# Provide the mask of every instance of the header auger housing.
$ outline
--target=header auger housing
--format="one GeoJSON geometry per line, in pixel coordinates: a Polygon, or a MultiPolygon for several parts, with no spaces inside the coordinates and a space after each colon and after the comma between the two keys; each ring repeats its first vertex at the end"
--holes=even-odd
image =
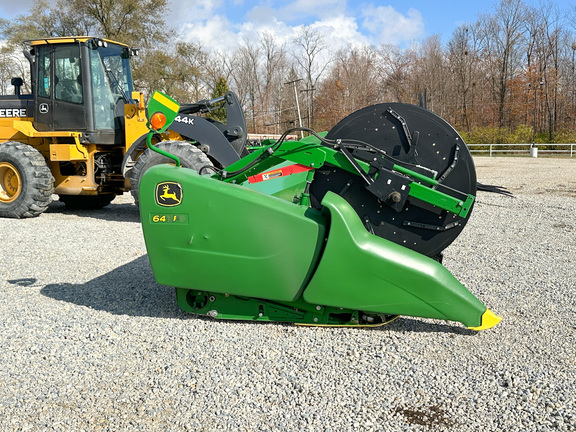
{"type": "Polygon", "coordinates": [[[472,211],[476,188],[475,169],[467,147],[453,128],[436,115],[417,107],[401,104],[379,104],[351,114],[327,133],[311,135],[299,141],[269,141],[262,147],[223,169],[210,168],[210,176],[173,166],[161,165],[150,168],[142,178],[140,200],[141,219],[149,258],[158,283],[175,286],[179,305],[186,311],[224,319],[289,322],[312,325],[366,326],[386,323],[398,315],[405,315],[457,321],[474,330],[484,330],[501,321],[463,286],[441,263],[441,253],[460,233],[472,211]]]}

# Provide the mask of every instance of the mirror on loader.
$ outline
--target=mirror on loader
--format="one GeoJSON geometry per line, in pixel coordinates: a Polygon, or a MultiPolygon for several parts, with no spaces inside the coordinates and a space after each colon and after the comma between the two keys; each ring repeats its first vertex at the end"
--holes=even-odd
{"type": "Polygon", "coordinates": [[[155,90],[148,105],[147,114],[148,121],[147,124],[149,131],[147,135],[147,147],[154,151],[175,161],[176,166],[180,167],[181,163],[178,157],[167,152],[152,145],[151,140],[155,133],[164,133],[173,122],[177,115],[180,107],[179,103],[165,94],[155,90]]]}

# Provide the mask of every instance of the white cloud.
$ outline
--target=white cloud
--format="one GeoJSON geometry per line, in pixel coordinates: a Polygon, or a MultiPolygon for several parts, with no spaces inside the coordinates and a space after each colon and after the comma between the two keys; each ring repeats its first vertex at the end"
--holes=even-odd
{"type": "Polygon", "coordinates": [[[296,19],[302,19],[311,16],[323,19],[344,14],[346,10],[346,0],[296,0],[280,9],[280,16],[287,19],[289,21],[296,19]]]}
{"type": "Polygon", "coordinates": [[[253,42],[257,41],[259,35],[266,33],[273,36],[275,41],[278,45],[289,44],[295,35],[296,33],[296,28],[290,26],[283,22],[279,21],[274,18],[270,18],[265,22],[246,22],[241,25],[238,33],[241,38],[247,39],[253,42]]]}
{"type": "Polygon", "coordinates": [[[182,25],[180,29],[180,36],[187,42],[198,43],[207,51],[214,51],[221,50],[223,51],[232,50],[238,46],[240,38],[232,29],[232,25],[224,16],[216,15],[209,19],[200,21],[190,22],[182,25]]]}
{"type": "MultiPolygon", "coordinates": [[[[325,43],[331,52],[350,45],[357,46],[368,44],[369,40],[358,31],[358,26],[354,18],[341,15],[313,22],[308,26],[323,36],[325,43]]],[[[279,21],[275,19],[269,19],[265,22],[258,22],[252,21],[246,22],[239,26],[237,33],[241,39],[247,39],[252,41],[256,41],[259,35],[265,33],[272,35],[279,46],[283,44],[289,45],[302,29],[304,25],[291,26],[284,22],[279,21]]]]}
{"type": "Polygon", "coordinates": [[[304,25],[308,25],[322,35],[330,52],[349,46],[356,47],[369,44],[376,45],[383,43],[406,45],[424,36],[424,24],[421,13],[411,8],[405,15],[390,6],[375,6],[372,2],[363,8],[360,15],[354,16],[346,8],[347,0],[295,0],[288,4],[279,5],[279,1],[262,1],[255,6],[250,2],[235,0],[235,4],[244,4],[249,6],[241,12],[236,10],[237,16],[231,16],[224,0],[198,0],[198,2],[185,6],[180,5],[172,12],[179,14],[179,20],[184,21],[178,28],[181,37],[186,41],[199,43],[208,51],[223,51],[234,50],[244,39],[256,43],[259,35],[266,33],[272,35],[277,43],[289,45],[304,25]],[[187,7],[187,13],[182,9],[187,7]]]}
{"type": "Polygon", "coordinates": [[[366,7],[362,11],[362,19],[361,28],[368,34],[374,44],[386,43],[387,44],[406,44],[414,40],[422,37],[425,33],[425,28],[423,18],[418,10],[411,8],[405,16],[391,6],[377,6],[371,5],[366,7]]]}
{"type": "Polygon", "coordinates": [[[200,43],[204,50],[209,52],[220,51],[226,52],[231,51],[238,47],[246,40],[257,44],[259,36],[265,33],[272,35],[275,41],[278,45],[289,44],[296,34],[296,29],[285,24],[272,19],[264,23],[249,21],[234,23],[230,22],[225,16],[217,15],[209,19],[196,22],[190,22],[181,26],[180,33],[183,38],[186,42],[200,43]]]}
{"type": "Polygon", "coordinates": [[[356,47],[369,44],[368,38],[359,32],[358,25],[355,18],[348,16],[341,15],[313,23],[310,27],[320,32],[324,38],[331,51],[335,51],[349,46],[356,47]]]}
{"type": "MultiPolygon", "coordinates": [[[[181,33],[187,42],[193,42],[200,43],[206,51],[220,51],[233,50],[244,40],[248,40],[256,44],[259,36],[265,33],[272,35],[278,45],[284,44],[289,45],[304,25],[292,26],[272,18],[264,22],[251,20],[240,23],[232,23],[220,14],[207,20],[186,24],[181,27],[181,33]]],[[[332,52],[350,45],[357,46],[369,44],[370,40],[359,32],[357,23],[354,18],[341,15],[310,24],[311,28],[320,33],[323,37],[328,49],[332,52]]]]}
{"type": "Polygon", "coordinates": [[[196,0],[193,2],[187,2],[171,1],[168,6],[171,18],[170,22],[175,19],[176,22],[180,22],[184,20],[191,20],[198,21],[207,20],[215,16],[217,11],[223,4],[223,0],[196,0]]]}
{"type": "Polygon", "coordinates": [[[278,11],[270,7],[266,6],[256,6],[249,10],[247,14],[246,13],[246,18],[248,22],[255,23],[264,24],[273,20],[275,21],[277,16],[281,16],[278,11]]]}
{"type": "Polygon", "coordinates": [[[346,7],[346,0],[296,0],[284,5],[279,5],[273,4],[278,2],[265,1],[254,6],[248,11],[247,16],[249,20],[257,22],[264,22],[272,19],[284,22],[292,23],[296,21],[308,21],[312,18],[322,19],[345,13],[346,7]]]}

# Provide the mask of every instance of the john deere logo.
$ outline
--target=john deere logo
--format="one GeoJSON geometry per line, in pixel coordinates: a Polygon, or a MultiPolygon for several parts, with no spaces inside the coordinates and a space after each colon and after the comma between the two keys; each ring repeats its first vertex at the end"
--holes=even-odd
{"type": "Polygon", "coordinates": [[[182,200],[182,188],[179,183],[171,182],[163,182],[156,185],[156,200],[157,204],[161,206],[168,207],[176,206],[180,204],[182,200]]]}

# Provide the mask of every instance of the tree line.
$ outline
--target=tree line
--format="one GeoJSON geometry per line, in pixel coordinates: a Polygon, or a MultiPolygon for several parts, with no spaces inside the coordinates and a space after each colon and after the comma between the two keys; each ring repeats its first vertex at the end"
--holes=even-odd
{"type": "Polygon", "coordinates": [[[31,9],[11,22],[0,20],[1,38],[4,42],[0,51],[0,90],[5,94],[10,91],[10,76],[26,76],[25,64],[15,60],[15,49],[25,41],[40,37],[82,35],[92,35],[116,40],[141,49],[141,54],[134,62],[135,87],[149,95],[154,90],[164,91],[183,103],[220,95],[229,88],[237,92],[245,112],[250,133],[280,133],[299,124],[318,130],[328,130],[348,114],[367,105],[384,102],[401,102],[421,105],[445,118],[471,143],[544,142],[576,142],[576,34],[573,17],[557,8],[553,3],[531,8],[522,0],[501,0],[492,13],[478,16],[475,22],[459,26],[445,43],[437,34],[405,49],[395,45],[353,46],[335,51],[331,49],[329,41],[313,26],[302,27],[290,42],[280,43],[270,33],[259,33],[257,40],[243,39],[237,49],[227,52],[210,50],[199,44],[176,40],[175,32],[166,25],[167,0],[58,0],[53,7],[44,0],[36,0],[31,9]]]}

